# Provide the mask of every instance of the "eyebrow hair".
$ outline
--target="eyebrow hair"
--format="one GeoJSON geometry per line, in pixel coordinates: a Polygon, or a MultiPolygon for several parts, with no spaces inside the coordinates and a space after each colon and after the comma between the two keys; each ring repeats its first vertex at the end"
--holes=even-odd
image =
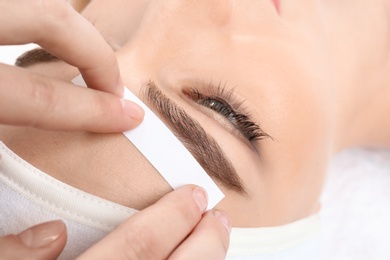
{"type": "Polygon", "coordinates": [[[45,63],[59,60],[58,58],[47,51],[43,49],[39,48],[38,48],[30,50],[24,53],[16,59],[15,65],[21,67],[26,67],[37,64],[41,63],[45,63]]]}
{"type": "MultiPolygon", "coordinates": [[[[219,183],[231,189],[242,193],[246,193],[242,182],[231,162],[227,158],[223,151],[214,138],[207,134],[200,124],[186,113],[183,109],[179,107],[159,90],[154,83],[150,81],[144,87],[148,103],[155,108],[178,138],[191,153],[199,163],[212,178],[219,183]]],[[[14,65],[21,67],[27,67],[35,64],[52,62],[60,59],[43,49],[38,48],[29,51],[20,56],[14,65]]]]}
{"type": "Polygon", "coordinates": [[[246,193],[241,180],[232,164],[228,159],[214,138],[207,134],[200,124],[190,116],[181,108],[160,91],[156,85],[151,80],[145,85],[143,87],[142,92],[145,94],[148,104],[155,108],[164,121],[165,121],[178,138],[191,153],[199,163],[214,180],[228,188],[242,193],[246,193]]]}

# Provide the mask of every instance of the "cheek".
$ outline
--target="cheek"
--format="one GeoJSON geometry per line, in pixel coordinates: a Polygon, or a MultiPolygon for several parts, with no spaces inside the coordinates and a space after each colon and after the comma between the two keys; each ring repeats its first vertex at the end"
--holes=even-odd
{"type": "Polygon", "coordinates": [[[293,92],[289,92],[283,103],[274,117],[277,121],[271,130],[275,141],[264,148],[267,160],[266,168],[273,173],[271,182],[275,185],[275,191],[285,195],[280,198],[285,202],[282,204],[289,204],[293,205],[299,203],[309,206],[314,205],[318,198],[322,185],[323,180],[332,151],[334,125],[332,121],[332,111],[331,107],[321,95],[321,91],[315,91],[315,89],[298,89],[293,92]]]}
{"type": "Polygon", "coordinates": [[[253,86],[241,91],[243,95],[247,96],[250,103],[256,107],[255,113],[261,122],[261,126],[274,140],[268,139],[260,145],[264,175],[263,181],[269,198],[273,201],[272,207],[278,207],[282,213],[289,211],[293,214],[301,212],[309,212],[317,201],[332,149],[334,125],[334,92],[332,84],[332,79],[329,75],[325,61],[320,59],[315,61],[302,57],[303,53],[289,51],[262,55],[270,61],[267,65],[258,63],[258,71],[249,69],[246,75],[251,75],[252,85],[248,79],[244,85],[253,86]]]}
{"type": "Polygon", "coordinates": [[[281,69],[278,71],[283,73],[283,75],[276,76],[277,82],[273,84],[273,89],[264,91],[266,96],[265,103],[262,109],[266,112],[264,117],[264,126],[275,140],[265,152],[270,153],[271,158],[278,155],[279,163],[283,161],[300,172],[317,168],[318,160],[327,160],[331,149],[334,127],[334,93],[332,90],[331,80],[327,79],[318,67],[311,68],[308,64],[303,63],[299,64],[293,63],[289,63],[286,59],[285,70],[281,69]]]}

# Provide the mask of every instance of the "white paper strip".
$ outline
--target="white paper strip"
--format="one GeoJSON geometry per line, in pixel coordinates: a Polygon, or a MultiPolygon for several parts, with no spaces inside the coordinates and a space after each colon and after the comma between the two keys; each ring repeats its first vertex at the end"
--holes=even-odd
{"type": "MultiPolygon", "coordinates": [[[[136,96],[125,87],[125,94],[124,98],[133,101],[142,107],[145,111],[145,116],[143,121],[140,126],[130,131],[124,132],[124,134],[150,162],[164,178],[169,183],[171,187],[175,189],[186,184],[194,184],[203,188],[207,191],[209,200],[208,209],[212,208],[224,198],[224,195],[218,187],[195,159],[191,154],[162,121],[136,96]]],[[[76,85],[85,86],[85,82],[80,75],[71,81],[76,85]]]]}

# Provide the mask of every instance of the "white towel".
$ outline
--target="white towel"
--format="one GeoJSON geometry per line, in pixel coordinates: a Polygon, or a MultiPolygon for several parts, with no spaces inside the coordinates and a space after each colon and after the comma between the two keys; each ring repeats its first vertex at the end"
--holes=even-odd
{"type": "Polygon", "coordinates": [[[324,235],[328,248],[327,252],[333,253],[330,259],[390,259],[390,149],[359,149],[357,148],[344,151],[336,156],[332,161],[328,177],[322,197],[323,204],[321,214],[324,235]]]}

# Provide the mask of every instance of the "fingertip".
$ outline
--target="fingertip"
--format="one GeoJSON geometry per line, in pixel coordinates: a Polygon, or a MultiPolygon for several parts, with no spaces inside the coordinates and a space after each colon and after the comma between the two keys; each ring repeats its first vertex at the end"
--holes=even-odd
{"type": "Polygon", "coordinates": [[[144,109],[137,104],[131,101],[123,99],[120,99],[120,100],[124,113],[133,119],[140,122],[143,120],[145,113],[144,109]]]}
{"type": "Polygon", "coordinates": [[[88,88],[102,91],[108,93],[112,94],[120,98],[124,98],[124,86],[121,78],[119,72],[119,68],[117,64],[114,66],[110,66],[110,70],[105,67],[100,67],[92,69],[84,69],[78,68],[88,88]],[[116,67],[117,69],[112,68],[116,67]]]}
{"type": "Polygon", "coordinates": [[[210,210],[205,213],[200,221],[188,237],[187,237],[170,257],[170,259],[225,259],[230,243],[230,236],[229,232],[230,228],[230,222],[226,213],[218,210],[210,210]]]}
{"type": "Polygon", "coordinates": [[[64,222],[60,220],[55,220],[57,221],[52,221],[40,224],[32,227],[24,231],[18,235],[20,240],[26,247],[33,248],[38,248],[47,246],[57,240],[66,230],[64,222]]]}
{"type": "Polygon", "coordinates": [[[203,188],[196,186],[194,187],[193,188],[192,195],[200,211],[203,212],[206,210],[208,203],[208,198],[207,193],[203,188]]]}
{"type": "Polygon", "coordinates": [[[59,220],[55,221],[51,221],[36,225],[27,229],[16,235],[8,235],[4,237],[0,237],[0,251],[1,259],[57,259],[66,245],[67,235],[65,223],[59,220]]]}
{"type": "Polygon", "coordinates": [[[225,228],[230,235],[231,232],[231,224],[230,219],[226,212],[219,210],[211,210],[206,213],[205,216],[210,216],[216,218],[225,228]]]}

